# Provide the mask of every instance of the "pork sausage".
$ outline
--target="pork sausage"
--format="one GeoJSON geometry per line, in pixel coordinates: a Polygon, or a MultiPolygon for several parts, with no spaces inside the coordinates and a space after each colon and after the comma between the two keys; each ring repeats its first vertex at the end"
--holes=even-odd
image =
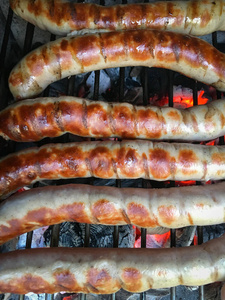
{"type": "Polygon", "coordinates": [[[54,293],[62,291],[80,293],[110,294],[116,292],[122,288],[130,292],[142,292],[152,288],[165,288],[179,285],[196,286],[225,280],[225,235],[216,239],[207,242],[201,245],[178,248],[144,249],[131,249],[121,248],[117,249],[103,248],[44,248],[12,251],[12,252],[0,254],[0,293],[6,293],[25,294],[29,292],[40,293],[54,293]]]}
{"type": "Polygon", "coordinates": [[[93,224],[114,225],[119,225],[132,224],[137,226],[156,229],[160,227],[169,228],[178,228],[195,225],[213,225],[225,222],[224,209],[225,211],[225,181],[214,185],[194,186],[160,189],[120,188],[103,186],[95,186],[70,184],[62,186],[50,186],[41,188],[37,188],[15,194],[0,204],[0,245],[15,237],[24,233],[35,229],[39,227],[52,225],[68,221],[93,224]]]}
{"type": "Polygon", "coordinates": [[[111,178],[120,179],[142,178],[162,181],[163,180],[199,180],[206,181],[210,179],[218,180],[225,178],[225,146],[210,146],[179,143],[155,143],[150,141],[136,140],[130,141],[99,141],[61,144],[47,144],[39,148],[32,148],[8,155],[0,160],[0,197],[6,196],[19,188],[33,183],[40,180],[50,180],[66,178],[85,177],[111,178]]]}
{"type": "Polygon", "coordinates": [[[44,45],[34,50],[22,59],[12,70],[9,77],[9,87],[14,97],[17,99],[29,98],[39,94],[51,83],[63,78],[73,75],[101,69],[117,67],[136,66],[159,67],[173,70],[182,73],[187,76],[213,86],[221,91],[225,91],[225,54],[221,53],[214,47],[201,39],[185,35],[157,30],[130,30],[122,32],[114,32],[73,37],[62,38],[44,45]]]}
{"type": "Polygon", "coordinates": [[[56,137],[68,132],[77,135],[86,137],[105,138],[109,137],[132,138],[163,140],[169,140],[202,141],[216,138],[225,135],[225,100],[220,100],[214,101],[206,105],[192,107],[184,110],[167,107],[162,108],[151,106],[146,107],[136,106],[126,103],[110,103],[99,101],[96,102],[74,97],[61,97],[57,98],[38,98],[34,100],[24,100],[13,104],[0,112],[0,135],[5,138],[20,142],[34,141],[38,141],[46,137],[56,137]]]}
{"type": "Polygon", "coordinates": [[[70,1],[58,0],[51,1],[47,0],[10,0],[11,7],[17,15],[37,26],[54,34],[59,35],[65,35],[73,31],[77,34],[88,32],[89,33],[97,31],[110,31],[134,29],[156,29],[172,31],[196,35],[203,35],[219,30],[225,30],[225,2],[220,0],[210,1],[161,1],[153,3],[132,4],[108,6],[102,6],[92,3],[75,3],[70,1]]]}

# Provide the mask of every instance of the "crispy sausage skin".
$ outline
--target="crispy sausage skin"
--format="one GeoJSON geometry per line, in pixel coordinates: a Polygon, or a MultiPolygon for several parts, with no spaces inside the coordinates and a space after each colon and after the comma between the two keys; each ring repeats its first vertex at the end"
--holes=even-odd
{"type": "Polygon", "coordinates": [[[17,15],[39,27],[52,33],[59,35],[65,35],[73,31],[78,32],[109,31],[136,29],[156,29],[172,31],[196,35],[203,35],[219,30],[225,30],[225,2],[216,0],[212,1],[207,0],[203,1],[161,1],[153,3],[117,5],[106,7],[91,3],[73,3],[70,1],[56,0],[52,1],[46,0],[36,0],[35,2],[31,0],[10,0],[11,7],[17,15]]]}
{"type": "Polygon", "coordinates": [[[37,181],[47,179],[51,180],[65,178],[88,177],[128,179],[140,178],[151,179],[160,181],[165,180],[207,180],[212,179],[216,180],[225,178],[225,146],[209,146],[178,143],[154,143],[150,141],[136,141],[135,140],[118,142],[114,141],[106,141],[86,142],[62,144],[48,144],[38,148],[32,148],[8,155],[0,160],[0,197],[6,196],[19,188],[37,181]]]}
{"type": "Polygon", "coordinates": [[[0,112],[0,135],[5,138],[20,142],[34,141],[38,141],[46,137],[56,137],[68,132],[77,135],[86,137],[105,138],[109,137],[132,138],[164,140],[169,140],[202,141],[216,138],[225,135],[225,100],[220,100],[214,101],[206,105],[192,107],[184,110],[167,107],[162,108],[151,106],[148,107],[136,106],[126,103],[108,103],[100,101],[96,102],[74,97],[61,97],[57,98],[39,98],[32,100],[24,100],[13,104],[0,112]]]}
{"type": "Polygon", "coordinates": [[[61,291],[103,294],[109,294],[117,291],[122,288],[130,292],[142,292],[152,288],[165,288],[180,285],[185,285],[189,286],[206,284],[225,280],[225,236],[209,241],[201,245],[179,248],[143,249],[130,249],[122,248],[118,249],[102,248],[44,248],[12,251],[12,252],[0,254],[0,293],[8,293],[25,294],[29,292],[40,293],[53,293],[61,291]]]}
{"type": "Polygon", "coordinates": [[[134,66],[160,67],[180,72],[187,76],[213,86],[222,91],[225,91],[225,54],[221,53],[214,47],[201,39],[181,34],[156,30],[132,30],[123,32],[114,32],[73,37],[62,38],[44,45],[34,50],[22,59],[12,70],[9,77],[9,86],[13,96],[17,99],[29,98],[39,94],[51,83],[66,77],[77,74],[101,69],[117,67],[134,66]]]}
{"type": "Polygon", "coordinates": [[[131,224],[142,227],[151,228],[156,228],[160,227],[169,228],[178,228],[195,225],[213,225],[225,222],[224,209],[225,211],[225,182],[214,185],[193,186],[165,189],[147,189],[106,187],[72,184],[61,186],[50,186],[42,188],[37,188],[13,195],[6,200],[0,203],[0,245],[17,236],[40,227],[61,223],[66,221],[95,224],[112,225],[118,225],[131,224]]]}

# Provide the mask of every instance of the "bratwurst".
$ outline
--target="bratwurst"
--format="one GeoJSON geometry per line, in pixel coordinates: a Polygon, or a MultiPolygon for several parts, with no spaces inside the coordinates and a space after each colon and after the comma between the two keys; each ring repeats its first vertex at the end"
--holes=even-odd
{"type": "Polygon", "coordinates": [[[213,86],[219,90],[225,91],[225,54],[221,53],[214,47],[201,39],[185,35],[157,30],[129,30],[131,31],[105,33],[73,37],[62,38],[44,45],[34,50],[22,59],[12,70],[9,77],[9,86],[13,96],[17,99],[29,98],[39,94],[51,83],[63,78],[73,75],[102,69],[118,67],[135,66],[160,67],[173,70],[182,73],[187,76],[213,86]]]}
{"type": "Polygon", "coordinates": [[[196,35],[203,35],[219,30],[225,30],[225,2],[220,0],[210,1],[163,1],[152,3],[132,4],[108,6],[102,6],[92,3],[75,3],[70,1],[60,0],[48,1],[50,0],[10,0],[10,5],[16,14],[35,25],[56,35],[65,35],[73,31],[78,34],[96,32],[135,29],[156,29],[172,31],[196,35]]]}
{"type": "Polygon", "coordinates": [[[85,177],[90,177],[124,179],[141,178],[157,180],[199,180],[206,181],[210,179],[216,180],[225,178],[225,146],[209,146],[178,143],[154,143],[150,141],[136,140],[137,141],[99,141],[61,144],[48,144],[38,148],[32,148],[8,155],[0,160],[0,197],[4,197],[21,187],[28,185],[40,180],[50,180],[66,178],[85,177]]]}
{"type": "Polygon", "coordinates": [[[216,185],[194,186],[164,189],[119,188],[114,187],[71,184],[60,186],[51,186],[40,188],[36,188],[13,195],[6,200],[0,203],[0,245],[17,236],[40,227],[56,224],[68,221],[93,224],[114,225],[119,225],[132,224],[141,227],[158,229],[159,227],[170,228],[179,228],[187,226],[200,225],[213,225],[225,222],[224,209],[225,211],[225,181],[216,185]]]}
{"type": "Polygon", "coordinates": [[[106,138],[111,137],[168,140],[202,141],[213,139],[225,135],[225,100],[220,100],[214,101],[206,105],[192,107],[184,110],[168,107],[158,107],[150,106],[146,107],[140,106],[136,106],[126,103],[110,103],[99,101],[91,101],[79,98],[66,96],[57,98],[39,98],[32,100],[24,100],[13,104],[0,112],[0,135],[5,138],[20,142],[34,141],[38,141],[46,137],[56,137],[68,132],[77,135],[85,137],[106,138]]]}
{"type": "Polygon", "coordinates": [[[179,248],[142,249],[122,248],[117,249],[103,248],[49,248],[21,250],[0,254],[0,293],[8,293],[25,294],[29,292],[40,293],[54,293],[62,291],[80,293],[110,294],[116,292],[122,288],[130,292],[142,292],[152,288],[165,288],[179,285],[196,286],[225,280],[225,236],[209,241],[201,245],[179,248]]]}

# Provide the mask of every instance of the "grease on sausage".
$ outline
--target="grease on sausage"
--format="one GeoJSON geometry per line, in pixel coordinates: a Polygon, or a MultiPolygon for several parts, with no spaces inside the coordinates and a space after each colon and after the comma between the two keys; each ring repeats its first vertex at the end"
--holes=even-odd
{"type": "Polygon", "coordinates": [[[156,29],[172,31],[196,35],[203,35],[219,30],[225,30],[225,8],[224,1],[219,0],[211,1],[207,0],[201,1],[163,1],[152,3],[132,4],[108,6],[102,6],[92,3],[74,3],[70,1],[58,0],[51,1],[47,0],[36,0],[35,2],[30,0],[10,0],[10,4],[15,13],[24,19],[43,29],[55,34],[64,35],[73,32],[78,33],[101,31],[109,31],[135,29],[156,29]]]}
{"type": "Polygon", "coordinates": [[[216,138],[225,135],[225,104],[224,100],[218,100],[208,104],[189,108],[184,110],[167,107],[162,108],[151,106],[148,107],[136,106],[126,103],[108,103],[100,101],[89,101],[84,99],[72,97],[60,97],[58,98],[38,98],[34,100],[26,100],[15,103],[0,112],[0,134],[5,138],[21,142],[34,141],[38,141],[46,137],[56,137],[68,132],[77,135],[86,137],[105,138],[109,137],[132,138],[163,140],[179,140],[202,141],[216,138]]]}
{"type": "Polygon", "coordinates": [[[131,30],[123,32],[114,32],[73,37],[62,38],[44,45],[36,49],[23,58],[12,70],[9,77],[9,87],[14,97],[18,99],[33,97],[41,92],[51,83],[66,77],[77,74],[101,69],[117,67],[134,66],[160,67],[180,72],[187,76],[213,86],[222,91],[225,91],[225,54],[221,53],[214,47],[201,39],[181,34],[156,30],[131,30]]]}
{"type": "Polygon", "coordinates": [[[106,141],[86,142],[62,144],[48,144],[38,148],[32,148],[8,155],[0,160],[0,197],[4,197],[21,187],[32,184],[37,181],[47,179],[51,180],[64,178],[89,177],[125,179],[138,178],[152,179],[161,181],[166,180],[197,180],[206,181],[210,179],[216,180],[225,178],[225,146],[209,146],[178,143],[154,143],[150,141],[134,141],[106,141]]]}

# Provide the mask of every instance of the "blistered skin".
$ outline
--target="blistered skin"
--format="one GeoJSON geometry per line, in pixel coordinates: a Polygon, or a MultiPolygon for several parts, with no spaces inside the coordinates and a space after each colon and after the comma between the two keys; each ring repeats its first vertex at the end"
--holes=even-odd
{"type": "Polygon", "coordinates": [[[199,180],[206,181],[210,179],[218,180],[225,178],[225,146],[208,146],[179,143],[154,143],[150,141],[136,141],[135,140],[118,142],[114,141],[106,141],[86,142],[62,144],[48,144],[38,148],[32,148],[8,155],[0,160],[0,197],[3,197],[24,186],[29,185],[37,181],[47,179],[51,180],[65,178],[88,177],[125,179],[140,178],[151,179],[160,181],[167,180],[199,180]]]}
{"type": "Polygon", "coordinates": [[[46,137],[56,137],[68,132],[78,136],[101,138],[113,137],[164,140],[169,140],[202,141],[216,138],[225,135],[225,100],[220,100],[214,101],[206,105],[192,107],[184,110],[167,107],[158,107],[150,106],[148,107],[136,106],[126,103],[108,103],[100,101],[96,102],[74,97],[61,97],[57,98],[39,98],[32,100],[24,100],[13,104],[0,112],[0,135],[5,138],[20,142],[34,141],[38,141],[46,137]]]}
{"type": "Polygon", "coordinates": [[[201,245],[179,248],[141,249],[130,249],[122,248],[118,249],[100,248],[49,248],[21,250],[0,254],[0,293],[8,293],[25,294],[29,292],[40,293],[54,293],[62,291],[102,294],[110,294],[116,292],[122,288],[130,292],[142,292],[152,288],[165,288],[179,285],[196,286],[225,280],[225,236],[209,241],[201,245]]]}
{"type": "Polygon", "coordinates": [[[114,225],[119,225],[132,224],[137,226],[156,229],[160,227],[169,228],[179,228],[187,226],[200,225],[213,225],[225,222],[224,209],[225,211],[225,182],[214,185],[193,186],[165,189],[144,189],[104,187],[72,184],[61,186],[50,186],[42,188],[37,188],[13,195],[0,204],[0,245],[15,237],[40,227],[61,223],[67,221],[93,224],[114,225]]]}
{"type": "Polygon", "coordinates": [[[92,3],[73,3],[68,1],[58,0],[48,1],[50,0],[36,0],[35,2],[31,0],[10,0],[11,7],[17,15],[39,27],[52,33],[59,35],[65,35],[73,31],[78,34],[83,32],[104,31],[109,31],[135,29],[156,29],[172,31],[196,35],[202,35],[225,29],[225,9],[224,1],[206,1],[163,1],[152,3],[137,4],[117,5],[105,7],[92,3]]]}
{"type": "Polygon", "coordinates": [[[122,32],[115,32],[63,38],[46,44],[36,49],[23,58],[12,70],[9,77],[9,87],[14,97],[17,99],[29,98],[39,94],[51,83],[63,78],[73,75],[96,70],[117,67],[135,66],[158,67],[169,69],[179,72],[187,76],[215,87],[219,90],[225,91],[225,55],[206,42],[198,38],[171,32],[165,32],[158,30],[130,30],[122,32]]]}

